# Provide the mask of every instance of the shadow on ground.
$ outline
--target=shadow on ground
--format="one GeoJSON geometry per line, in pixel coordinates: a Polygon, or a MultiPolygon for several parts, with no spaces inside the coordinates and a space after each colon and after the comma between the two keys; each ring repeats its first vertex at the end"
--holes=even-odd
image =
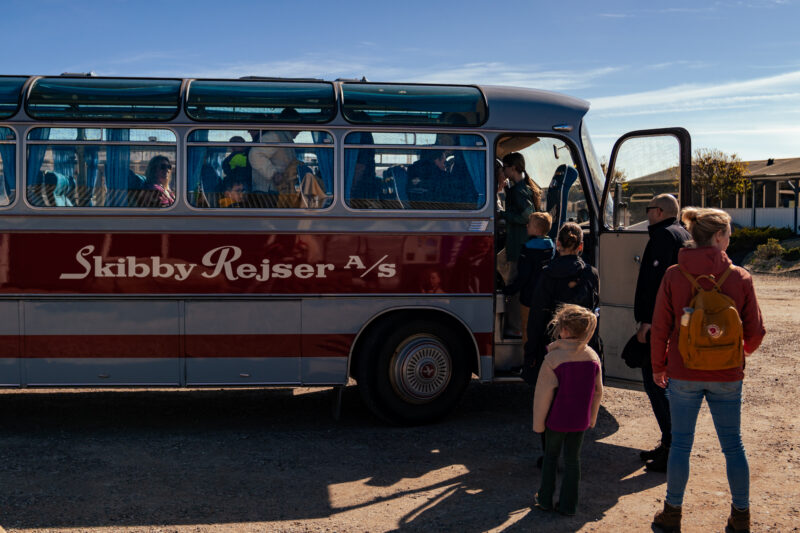
{"type": "Polygon", "coordinates": [[[291,389],[91,392],[69,393],[0,393],[0,524],[7,528],[64,528],[264,522],[318,518],[377,504],[376,512],[402,497],[420,503],[400,520],[400,530],[443,530],[484,531],[506,523],[511,531],[573,530],[599,518],[623,496],[664,482],[663,476],[630,475],[641,467],[634,450],[598,442],[618,429],[616,419],[602,409],[598,427],[587,434],[583,454],[582,506],[578,517],[566,518],[536,511],[527,512],[540,477],[534,464],[540,452],[539,441],[530,430],[530,390],[524,385],[472,385],[454,415],[437,424],[411,428],[387,427],[367,413],[353,387],[345,389],[341,421],[331,418],[332,393],[324,389],[295,396],[291,389]],[[344,497],[337,497],[337,487],[349,487],[344,497]],[[443,469],[452,469],[452,475],[435,475],[443,469]]]}

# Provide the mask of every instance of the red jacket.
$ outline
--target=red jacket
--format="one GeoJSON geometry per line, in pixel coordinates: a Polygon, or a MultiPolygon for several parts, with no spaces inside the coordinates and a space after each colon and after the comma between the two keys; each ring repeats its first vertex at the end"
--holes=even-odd
{"type": "MultiPolygon", "coordinates": [[[[744,367],[715,371],[686,369],[678,349],[679,326],[684,307],[688,306],[693,294],[692,285],[679,269],[678,264],[692,275],[712,274],[717,278],[732,264],[726,253],[710,247],[680,249],[677,265],[671,266],[665,273],[656,300],[651,332],[651,359],[654,374],[666,370],[669,378],[692,381],[741,381],[744,376],[744,367]]],[[[747,355],[757,349],[766,333],[750,274],[742,268],[734,266],[732,271],[720,288],[722,292],[733,299],[743,323],[744,350],[747,355]]],[[[698,282],[706,289],[710,289],[712,285],[708,279],[702,279],[698,282]]]]}

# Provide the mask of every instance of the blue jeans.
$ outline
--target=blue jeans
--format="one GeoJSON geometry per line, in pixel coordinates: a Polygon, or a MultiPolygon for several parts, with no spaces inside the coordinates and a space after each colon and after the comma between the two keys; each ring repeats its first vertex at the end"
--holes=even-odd
{"type": "Polygon", "coordinates": [[[672,427],[672,443],[668,461],[666,502],[674,506],[681,506],[689,475],[691,450],[693,444],[696,422],[703,398],[707,401],[726,463],[727,476],[732,498],[733,505],[740,509],[749,508],[749,468],[741,436],[741,400],[742,382],[701,382],[669,379],[669,399],[672,427]]]}

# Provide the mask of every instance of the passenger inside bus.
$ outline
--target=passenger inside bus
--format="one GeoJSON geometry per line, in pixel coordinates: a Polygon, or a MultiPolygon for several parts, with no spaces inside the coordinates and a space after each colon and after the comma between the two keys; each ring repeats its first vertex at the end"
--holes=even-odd
{"type": "Polygon", "coordinates": [[[162,155],[157,155],[150,159],[145,174],[147,181],[141,196],[141,200],[140,207],[170,207],[175,202],[175,193],[170,189],[171,175],[173,167],[168,158],[162,155]]]}
{"type": "MultiPolygon", "coordinates": [[[[256,146],[249,149],[248,161],[252,169],[252,192],[257,193],[275,193],[278,189],[278,183],[284,180],[284,174],[292,161],[296,160],[296,154],[293,148],[270,146],[256,146]]],[[[265,131],[260,135],[259,142],[282,143],[292,144],[299,131],[282,131],[265,131]]],[[[279,115],[280,120],[290,122],[298,122],[301,116],[295,109],[286,107],[279,115]]]]}
{"type": "MultiPolygon", "coordinates": [[[[246,190],[250,190],[252,183],[252,169],[248,157],[249,148],[240,146],[231,147],[231,152],[223,161],[221,166],[225,177],[243,183],[246,190]]],[[[245,139],[240,136],[232,136],[229,141],[232,143],[244,143],[245,139]]]]}
{"type": "Polygon", "coordinates": [[[246,207],[246,198],[247,194],[245,182],[240,178],[231,176],[227,176],[223,181],[223,194],[219,201],[219,207],[226,208],[239,208],[246,207]]]}

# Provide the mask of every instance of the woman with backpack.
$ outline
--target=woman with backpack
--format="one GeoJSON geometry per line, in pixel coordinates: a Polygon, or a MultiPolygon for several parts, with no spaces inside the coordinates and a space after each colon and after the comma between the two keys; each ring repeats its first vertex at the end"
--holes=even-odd
{"type": "Polygon", "coordinates": [[[672,439],[667,468],[667,492],[663,510],[654,516],[653,526],[667,532],[680,532],[683,497],[689,474],[690,457],[698,414],[703,398],[707,401],[726,462],[732,504],[726,530],[739,533],[750,531],[749,492],[749,468],[740,432],[742,382],[744,375],[745,357],[757,349],[766,334],[751,277],[746,270],[733,265],[725,252],[730,240],[730,215],[718,209],[685,208],[681,216],[692,236],[689,247],[679,250],[678,264],[669,268],[664,276],[656,301],[651,330],[651,355],[654,383],[668,389],[672,428],[672,439]]]}

